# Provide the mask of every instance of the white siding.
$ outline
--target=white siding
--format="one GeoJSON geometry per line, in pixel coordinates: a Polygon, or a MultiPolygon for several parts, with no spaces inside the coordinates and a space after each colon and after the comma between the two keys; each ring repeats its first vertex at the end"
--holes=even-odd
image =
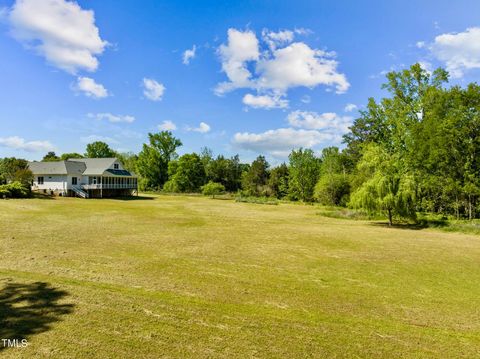
{"type": "Polygon", "coordinates": [[[37,174],[34,176],[33,187],[41,190],[46,189],[44,190],[64,191],[68,189],[67,184],[67,175],[45,175],[37,174]],[[38,177],[43,177],[45,183],[41,184],[38,184],[38,177]]]}

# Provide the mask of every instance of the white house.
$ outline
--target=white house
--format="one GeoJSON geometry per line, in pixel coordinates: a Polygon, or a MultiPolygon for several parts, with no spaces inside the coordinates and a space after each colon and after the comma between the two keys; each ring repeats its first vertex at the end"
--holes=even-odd
{"type": "Polygon", "coordinates": [[[70,159],[65,161],[43,162],[29,162],[29,169],[33,172],[34,178],[32,185],[32,190],[63,196],[79,196],[83,198],[96,197],[111,197],[131,195],[135,192],[138,193],[137,176],[123,168],[122,164],[115,158],[84,158],[80,159],[70,159]]]}

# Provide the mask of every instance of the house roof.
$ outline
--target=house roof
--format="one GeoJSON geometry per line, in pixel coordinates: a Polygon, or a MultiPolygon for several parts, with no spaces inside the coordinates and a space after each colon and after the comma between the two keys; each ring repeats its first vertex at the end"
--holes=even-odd
{"type": "Polygon", "coordinates": [[[115,158],[83,158],[79,159],[70,159],[65,161],[43,162],[29,162],[29,169],[35,174],[43,174],[76,175],[105,176],[134,176],[136,175],[126,170],[119,170],[111,168],[114,162],[119,161],[115,158]]]}
{"type": "MultiPolygon", "coordinates": [[[[81,159],[71,159],[67,161],[72,162],[81,162],[85,164],[86,168],[83,174],[86,175],[99,175],[97,176],[103,175],[106,170],[118,159],[114,158],[83,158],[81,159]]],[[[126,175],[128,176],[131,174],[129,173],[126,175]]]]}
{"type": "Polygon", "coordinates": [[[86,168],[86,164],[81,162],[65,161],[55,161],[53,162],[29,162],[29,169],[35,174],[79,174],[79,175],[83,174],[86,168]]]}

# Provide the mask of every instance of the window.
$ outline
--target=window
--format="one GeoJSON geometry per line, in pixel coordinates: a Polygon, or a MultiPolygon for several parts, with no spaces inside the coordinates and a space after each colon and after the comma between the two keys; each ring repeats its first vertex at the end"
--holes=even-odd
{"type": "Polygon", "coordinates": [[[77,185],[77,177],[72,177],[72,185],[77,185]]]}
{"type": "Polygon", "coordinates": [[[42,176],[43,177],[38,177],[38,180],[37,181],[39,185],[43,185],[44,183],[44,177],[42,176]]]}
{"type": "Polygon", "coordinates": [[[119,164],[115,163],[114,165],[114,169],[119,169],[119,164]]]}

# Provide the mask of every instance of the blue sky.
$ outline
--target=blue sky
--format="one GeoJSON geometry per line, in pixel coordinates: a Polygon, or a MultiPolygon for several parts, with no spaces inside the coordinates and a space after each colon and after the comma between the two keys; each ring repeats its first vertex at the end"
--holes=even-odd
{"type": "Polygon", "coordinates": [[[317,150],[330,145],[341,145],[341,136],[370,96],[381,97],[384,71],[402,68],[418,61],[427,69],[444,66],[453,74],[451,83],[465,84],[479,79],[480,71],[480,1],[338,1],[90,1],[38,0],[8,1],[0,0],[0,155],[39,159],[49,150],[84,153],[86,143],[97,139],[104,140],[120,151],[139,151],[149,132],[169,127],[183,143],[180,153],[197,151],[208,145],[216,154],[239,155],[248,162],[262,152],[273,162],[282,161],[292,147],[309,147],[317,150]]]}

